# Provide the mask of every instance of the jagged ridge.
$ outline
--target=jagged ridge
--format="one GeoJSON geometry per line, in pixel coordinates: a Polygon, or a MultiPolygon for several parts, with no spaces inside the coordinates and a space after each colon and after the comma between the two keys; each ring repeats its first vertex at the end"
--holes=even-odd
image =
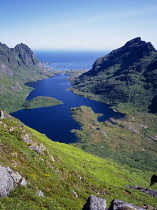
{"type": "Polygon", "coordinates": [[[22,43],[17,45],[13,48],[9,48],[7,45],[0,43],[0,108],[9,111],[14,111],[22,108],[22,103],[24,102],[26,95],[33,89],[29,87],[27,87],[23,84],[29,81],[35,81],[39,79],[43,78],[47,75],[51,75],[51,76],[55,75],[52,72],[50,73],[44,68],[42,64],[34,55],[34,54],[28,46],[22,43]]]}
{"type": "MultiPolygon", "coordinates": [[[[148,110],[149,106],[152,104],[152,100],[156,98],[157,72],[157,54],[156,50],[150,42],[141,41],[140,36],[128,42],[122,47],[116,50],[114,50],[106,56],[98,58],[93,65],[92,69],[75,80],[74,84],[76,89],[83,92],[89,92],[99,96],[101,100],[112,105],[123,103],[129,103],[140,110],[148,110]]],[[[154,102],[153,103],[156,103],[156,99],[154,102]]]]}
{"type": "Polygon", "coordinates": [[[15,46],[15,48],[9,48],[7,45],[0,43],[0,72],[3,72],[11,76],[16,73],[16,70],[21,67],[32,69],[33,67],[37,67],[41,68],[42,66],[41,62],[36,58],[35,58],[34,54],[28,46],[22,43],[15,46]]]}

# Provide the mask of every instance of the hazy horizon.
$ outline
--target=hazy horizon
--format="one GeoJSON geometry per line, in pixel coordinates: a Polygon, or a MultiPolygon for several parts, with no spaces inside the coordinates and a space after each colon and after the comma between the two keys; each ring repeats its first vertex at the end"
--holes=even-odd
{"type": "Polygon", "coordinates": [[[151,42],[157,49],[157,40],[156,36],[157,32],[156,24],[157,20],[157,0],[134,0],[130,1],[122,0],[117,1],[101,0],[96,1],[94,0],[66,0],[68,1],[60,0],[56,1],[50,0],[16,0],[12,1],[6,0],[1,0],[0,3],[1,11],[0,16],[1,26],[0,41],[11,48],[20,43],[23,43],[27,45],[32,49],[39,50],[57,49],[87,50],[109,50],[116,49],[124,45],[128,41],[136,37],[141,37],[141,39],[147,42],[151,42]]]}

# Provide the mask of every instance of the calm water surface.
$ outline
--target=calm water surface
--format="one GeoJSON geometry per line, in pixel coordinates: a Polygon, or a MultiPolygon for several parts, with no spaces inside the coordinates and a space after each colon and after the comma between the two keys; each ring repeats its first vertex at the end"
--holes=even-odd
{"type": "Polygon", "coordinates": [[[97,58],[105,55],[109,52],[108,51],[100,50],[99,51],[93,50],[81,50],[77,51],[55,50],[51,50],[49,51],[34,51],[36,57],[43,62],[51,62],[50,67],[55,70],[61,70],[80,69],[84,69],[89,70],[91,69],[94,62],[97,58]]]}
{"type": "Polygon", "coordinates": [[[21,120],[25,124],[45,134],[52,140],[57,141],[64,143],[70,143],[77,142],[78,140],[75,134],[70,132],[73,129],[80,129],[79,124],[73,119],[71,115],[70,108],[74,107],[78,107],[82,105],[88,106],[92,108],[95,113],[101,113],[104,115],[98,119],[101,121],[104,121],[111,117],[119,117],[120,115],[119,113],[115,113],[108,105],[90,100],[81,96],[76,95],[71,92],[66,90],[71,86],[67,78],[69,77],[63,74],[61,74],[51,78],[38,81],[35,83],[29,83],[29,85],[35,88],[29,95],[26,100],[29,100],[38,96],[46,96],[53,97],[63,102],[63,104],[50,107],[42,108],[27,110],[22,110],[12,113],[13,116],[21,120]]]}

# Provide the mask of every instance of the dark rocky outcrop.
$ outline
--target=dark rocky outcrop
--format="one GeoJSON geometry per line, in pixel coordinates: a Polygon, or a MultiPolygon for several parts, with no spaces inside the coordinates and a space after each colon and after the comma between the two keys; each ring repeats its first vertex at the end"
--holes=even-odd
{"type": "Polygon", "coordinates": [[[83,210],[108,210],[106,209],[111,210],[144,210],[144,208],[139,207],[131,203],[128,203],[118,199],[114,199],[111,203],[110,207],[108,209],[106,206],[106,200],[102,198],[99,198],[95,196],[91,195],[88,199],[86,204],[84,205],[83,210]]]}
{"type": "Polygon", "coordinates": [[[119,49],[114,50],[110,53],[105,56],[98,58],[93,65],[91,70],[83,74],[78,78],[74,82],[75,88],[83,92],[89,92],[99,96],[101,100],[112,105],[120,103],[129,103],[138,108],[145,110],[149,109],[154,108],[153,104],[156,104],[157,90],[157,52],[153,45],[149,42],[142,41],[140,37],[131,40],[119,49]]]}
{"type": "Polygon", "coordinates": [[[17,45],[16,45],[14,49],[12,50],[14,51],[16,55],[18,55],[19,60],[18,63],[21,67],[21,65],[27,65],[25,66],[31,67],[33,65],[40,67],[42,67],[42,65],[40,61],[36,58],[35,58],[34,54],[28,46],[22,43],[17,45]]]}
{"type": "Polygon", "coordinates": [[[127,42],[124,46],[116,50],[113,50],[112,52],[105,56],[97,59],[93,66],[92,71],[91,69],[90,73],[95,72],[103,71],[108,68],[114,65],[120,64],[120,66],[119,70],[115,72],[116,74],[117,75],[124,70],[127,70],[128,67],[131,71],[131,69],[135,71],[142,71],[143,68],[147,65],[146,63],[150,63],[150,61],[146,62],[145,64],[133,65],[145,56],[149,56],[154,52],[156,52],[156,50],[150,42],[146,43],[145,41],[141,41],[141,38],[139,37],[127,42]]]}
{"type": "Polygon", "coordinates": [[[157,183],[157,175],[155,173],[151,178],[151,183],[150,184],[152,185],[156,183],[157,183]]]}
{"type": "Polygon", "coordinates": [[[128,186],[128,188],[135,190],[142,191],[140,192],[146,193],[156,198],[157,198],[157,191],[156,190],[152,190],[151,188],[142,187],[137,185],[135,186],[128,186]]]}
{"type": "Polygon", "coordinates": [[[40,67],[41,69],[42,65],[41,63],[34,55],[34,54],[28,46],[22,43],[15,46],[15,48],[9,48],[7,45],[0,43],[0,59],[1,67],[0,71],[2,70],[11,75],[19,68],[17,67],[23,67],[32,68],[33,66],[40,67]]]}
{"type": "Polygon", "coordinates": [[[109,210],[144,210],[144,208],[139,207],[131,203],[129,203],[122,201],[118,199],[114,199],[111,203],[111,207],[110,205],[109,210]]]}
{"type": "Polygon", "coordinates": [[[25,179],[21,177],[21,175],[19,173],[12,170],[8,167],[3,167],[5,166],[0,165],[0,197],[5,197],[9,195],[10,191],[11,191],[17,187],[18,185],[22,185],[23,186],[27,185],[27,183],[25,179]]]}

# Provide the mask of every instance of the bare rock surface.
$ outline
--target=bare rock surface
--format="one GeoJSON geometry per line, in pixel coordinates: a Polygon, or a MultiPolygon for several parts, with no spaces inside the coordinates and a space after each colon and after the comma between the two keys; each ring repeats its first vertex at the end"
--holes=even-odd
{"type": "Polygon", "coordinates": [[[111,203],[110,207],[108,209],[106,206],[106,200],[102,198],[101,198],[91,195],[88,199],[86,204],[84,205],[83,210],[144,210],[144,208],[137,206],[131,203],[128,203],[118,199],[114,199],[111,203]]]}
{"type": "Polygon", "coordinates": [[[137,190],[150,195],[156,198],[157,198],[157,191],[156,190],[152,190],[151,188],[142,187],[137,185],[133,186],[128,186],[130,189],[137,190]]]}
{"type": "Polygon", "coordinates": [[[5,166],[0,165],[0,197],[5,197],[9,195],[10,191],[11,191],[17,187],[18,185],[22,185],[23,186],[27,185],[27,183],[25,179],[21,177],[21,175],[19,173],[12,170],[8,167],[3,167],[5,166]]]}
{"type": "Polygon", "coordinates": [[[37,193],[38,196],[43,197],[44,197],[44,194],[40,189],[37,193]]]}
{"type": "Polygon", "coordinates": [[[144,210],[144,209],[135,205],[134,204],[125,202],[118,199],[114,199],[111,203],[111,207],[110,205],[109,210],[144,210]]]}
{"type": "Polygon", "coordinates": [[[1,121],[4,117],[4,113],[1,109],[0,111],[0,119],[1,121]]]}
{"type": "Polygon", "coordinates": [[[93,195],[91,195],[88,199],[86,204],[84,205],[83,210],[105,210],[106,208],[106,200],[102,198],[97,197],[93,195]]]}

